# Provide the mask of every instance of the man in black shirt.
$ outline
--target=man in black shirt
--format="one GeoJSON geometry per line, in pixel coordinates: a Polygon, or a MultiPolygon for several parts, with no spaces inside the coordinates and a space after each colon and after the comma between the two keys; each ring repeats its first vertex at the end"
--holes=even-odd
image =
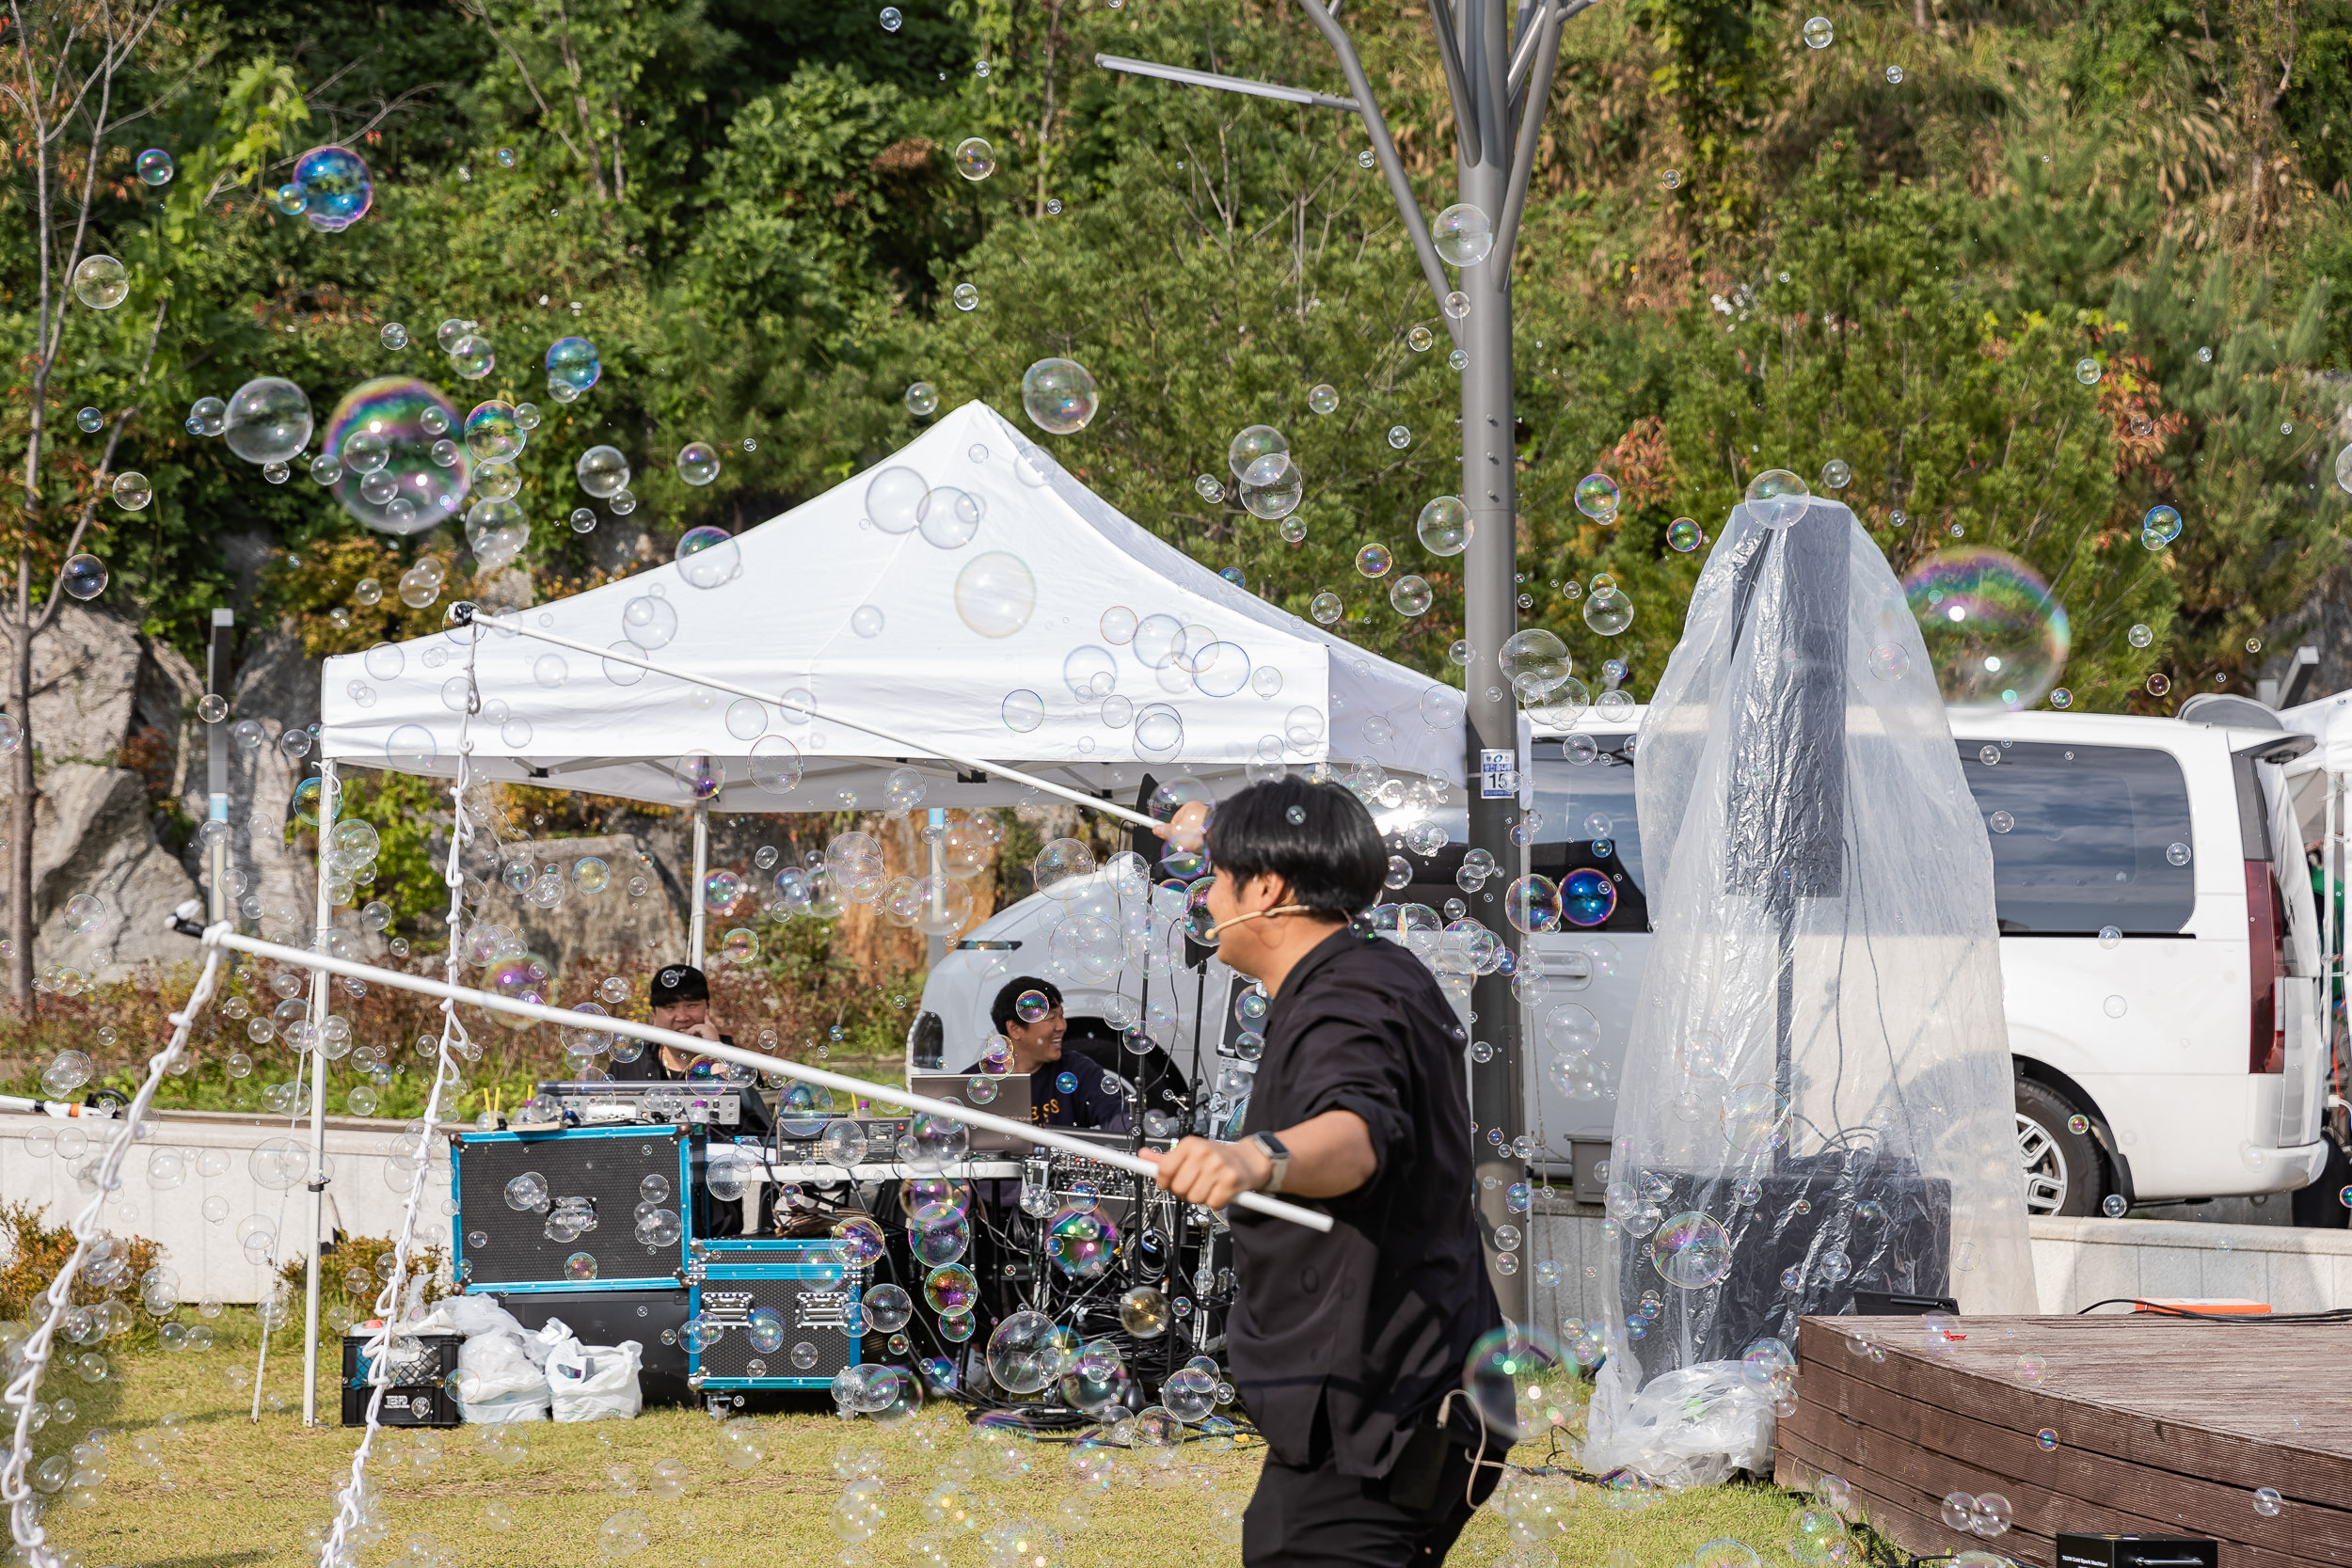
{"type": "MultiPolygon", "coordinates": [[[[717,1083],[734,1083],[739,1091],[740,1120],[734,1130],[713,1129],[712,1143],[723,1146],[733,1136],[767,1141],[774,1124],[755,1079],[738,1081],[723,1069],[708,1071],[711,1062],[675,1046],[645,1046],[630,1060],[613,1059],[610,1071],[615,1081],[684,1082],[702,1076],[717,1083]],[[698,1060],[706,1066],[703,1073],[694,1071],[698,1060]]],[[[650,1022],[654,1026],[731,1046],[733,1037],[721,1033],[709,1017],[709,990],[707,977],[699,968],[681,964],[665,966],[655,973],[649,991],[650,1022]]],[[[732,1236],[742,1232],[741,1202],[711,1196],[705,1189],[707,1234],[732,1236]]],[[[768,1225],[772,1198],[762,1191],[761,1225],[768,1225]]],[[[622,1050],[639,1043],[615,1037],[622,1050]]]]}
{"type": "Polygon", "coordinates": [[[1303,1568],[1440,1562],[1496,1480],[1506,1436],[1484,1443],[1468,1396],[1450,1401],[1474,1341],[1502,1323],[1485,1268],[1472,1202],[1472,1144],[1461,1058],[1464,1033],[1428,970],[1405,949],[1349,925],[1380,893],[1388,855],[1366,808],[1344,788],[1287,778],[1253,785],[1217,806],[1205,832],[1216,877],[1206,900],[1225,961],[1273,997],[1243,1139],[1231,1143],[1188,1137],[1160,1159],[1159,1184],[1190,1202],[1222,1210],[1243,1190],[1273,1192],[1330,1212],[1336,1223],[1327,1236],[1232,1208],[1237,1298],[1228,1329],[1232,1370],[1270,1452],[1244,1521],[1245,1563],[1303,1568]]]}
{"type": "Polygon", "coordinates": [[[1125,1132],[1128,1127],[1125,1096],[1104,1086],[1102,1069],[1089,1058],[1064,1059],[1063,1045],[1067,1025],[1062,994],[1050,981],[1027,975],[1009,980],[999,991],[991,1008],[991,1022],[1009,1043],[1012,1071],[1029,1074],[1032,1083],[1030,1121],[1041,1125],[1125,1132]],[[1037,1016],[1024,1019],[1025,1010],[1037,1016]]]}

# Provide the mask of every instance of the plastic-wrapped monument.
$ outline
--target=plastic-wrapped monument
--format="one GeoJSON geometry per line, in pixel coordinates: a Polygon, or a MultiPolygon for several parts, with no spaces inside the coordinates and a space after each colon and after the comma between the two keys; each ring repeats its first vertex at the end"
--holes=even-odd
{"type": "Polygon", "coordinates": [[[1923,641],[1886,560],[1844,505],[1816,499],[1742,503],[1714,546],[1640,736],[1639,788],[1656,933],[1629,1047],[1606,1197],[1615,1234],[1607,1265],[1617,1315],[1591,1412],[1585,1466],[1597,1474],[1626,1466],[1662,1485],[1711,1484],[1737,1468],[1770,1469],[1773,1409],[1793,1410],[1792,1355],[1800,1316],[1869,1310],[1867,1292],[1956,1297],[1963,1312],[2030,1312],[2035,1303],[2020,1183],[1988,839],[1967,788],[1923,641]]]}

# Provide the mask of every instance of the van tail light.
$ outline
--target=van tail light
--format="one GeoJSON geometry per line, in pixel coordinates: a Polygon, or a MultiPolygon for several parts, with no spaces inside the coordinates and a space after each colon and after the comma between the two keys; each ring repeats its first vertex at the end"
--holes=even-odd
{"type": "Polygon", "coordinates": [[[2249,1073],[2281,1073],[2284,1067],[2283,1022],[2276,1004],[2277,981],[2286,975],[2283,944],[2285,926],[2283,903],[2272,863],[2249,861],[2244,863],[2249,927],[2249,1073]]]}

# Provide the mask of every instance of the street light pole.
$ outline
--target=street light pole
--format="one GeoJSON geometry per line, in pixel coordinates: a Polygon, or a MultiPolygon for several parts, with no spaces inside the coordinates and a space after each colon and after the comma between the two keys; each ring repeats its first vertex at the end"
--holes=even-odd
{"type": "MultiPolygon", "coordinates": [[[[1466,773],[1470,847],[1486,850],[1500,868],[1517,868],[1518,854],[1509,836],[1517,813],[1518,710],[1498,657],[1517,627],[1516,468],[1511,265],[1565,24],[1595,0],[1462,0],[1458,15],[1450,0],[1429,0],[1435,40],[1454,110],[1459,204],[1477,209],[1492,236],[1491,247],[1459,268],[1459,290],[1470,305],[1458,318],[1445,308],[1453,286],[1352,41],[1338,20],[1339,1],[1298,0],[1301,9],[1329,45],[1348,86],[1345,97],[1109,55],[1095,56],[1105,69],[1356,114],[1360,120],[1415,250],[1438,315],[1461,356],[1461,496],[1473,523],[1463,562],[1465,637],[1472,651],[1467,673],[1466,773]]],[[[1525,1031],[1507,971],[1516,968],[1521,942],[1506,918],[1486,919],[1513,955],[1510,966],[1475,981],[1472,1034],[1496,1049],[1470,1066],[1471,1114],[1478,1139],[1479,1206],[1489,1229],[1520,1223],[1506,1199],[1534,1152],[1522,1142],[1526,1132],[1525,1031]]],[[[1490,1244],[1489,1266],[1498,1297],[1515,1321],[1530,1317],[1532,1281],[1490,1244]]]]}

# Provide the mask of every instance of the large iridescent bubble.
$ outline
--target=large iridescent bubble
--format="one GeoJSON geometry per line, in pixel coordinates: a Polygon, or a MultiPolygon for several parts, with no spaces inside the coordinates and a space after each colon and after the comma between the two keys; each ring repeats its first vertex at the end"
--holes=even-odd
{"type": "Polygon", "coordinates": [[[389,441],[391,455],[374,473],[364,473],[347,457],[332,492],[349,514],[371,529],[395,535],[416,534],[459,515],[471,484],[473,459],[461,442],[453,442],[454,461],[445,467],[434,460],[433,447],[462,429],[462,418],[453,403],[429,385],[409,377],[382,377],[364,382],[347,392],[330,416],[325,438],[326,451],[342,455],[349,439],[359,435],[389,441]]]}
{"type": "Polygon", "coordinates": [[[1908,606],[1918,625],[1945,700],[1955,706],[2012,710],[2032,707],[2055,686],[2065,665],[2072,638],[2067,614],[2042,578],[2017,558],[1989,548],[1955,548],[1938,552],[1917,564],[1902,582],[1908,606]]]}
{"type": "Polygon", "coordinates": [[[363,217],[372,204],[372,176],[363,159],[346,148],[330,145],[311,149],[297,161],[293,182],[303,196],[302,214],[314,228],[331,232],[342,230],[363,217]]]}

